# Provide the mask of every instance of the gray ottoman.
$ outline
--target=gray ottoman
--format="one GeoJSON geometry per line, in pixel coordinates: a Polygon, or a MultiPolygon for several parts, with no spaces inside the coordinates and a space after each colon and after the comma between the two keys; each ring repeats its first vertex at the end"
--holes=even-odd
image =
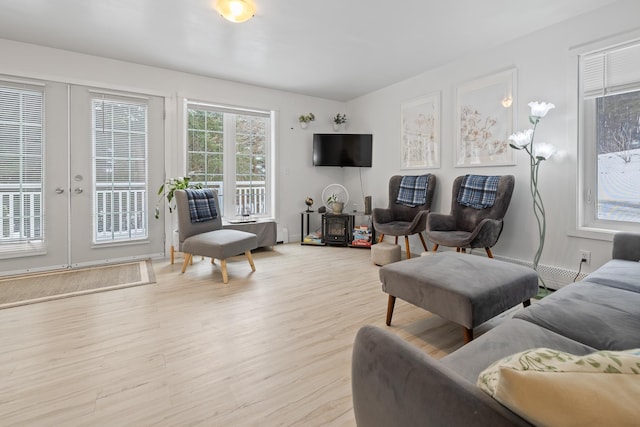
{"type": "Polygon", "coordinates": [[[383,291],[389,294],[386,324],[390,326],[396,297],[463,326],[465,343],[473,340],[473,328],[520,303],[526,307],[538,291],[538,274],[533,269],[501,261],[468,254],[449,252],[443,252],[432,255],[398,262],[381,267],[379,274],[383,291]]]}

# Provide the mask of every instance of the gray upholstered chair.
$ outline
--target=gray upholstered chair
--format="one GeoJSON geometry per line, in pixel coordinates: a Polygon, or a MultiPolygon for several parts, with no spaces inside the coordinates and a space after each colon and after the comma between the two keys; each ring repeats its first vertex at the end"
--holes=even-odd
{"type": "Polygon", "coordinates": [[[192,222],[188,197],[185,190],[176,190],[175,195],[178,218],[179,244],[179,251],[184,253],[184,260],[182,268],[182,274],[186,271],[187,265],[192,262],[193,255],[200,255],[204,257],[210,257],[212,264],[217,257],[221,262],[223,282],[228,284],[228,277],[226,259],[232,256],[245,253],[252,270],[255,271],[255,267],[250,250],[257,248],[257,238],[255,234],[237,230],[223,229],[220,209],[219,209],[217,192],[209,189],[204,191],[211,192],[212,198],[217,214],[215,218],[200,222],[192,222]]]}
{"type": "Polygon", "coordinates": [[[436,185],[436,178],[434,174],[429,174],[427,185],[426,199],[425,203],[414,207],[407,206],[396,202],[400,191],[400,185],[403,177],[399,175],[392,176],[389,181],[389,195],[388,208],[373,208],[372,215],[374,228],[379,235],[378,242],[382,242],[385,235],[395,236],[396,245],[398,241],[398,236],[404,236],[406,248],[407,258],[411,258],[408,235],[418,234],[425,251],[429,251],[422,233],[426,228],[426,223],[434,193],[436,185]]]}
{"type": "Polygon", "coordinates": [[[466,248],[484,248],[488,257],[493,258],[490,248],[496,244],[503,228],[503,219],[510,203],[514,187],[515,178],[511,175],[503,175],[499,180],[493,206],[482,209],[461,205],[457,202],[464,176],[460,176],[455,179],[452,188],[451,214],[430,213],[427,222],[426,236],[434,244],[433,251],[437,250],[439,246],[455,247],[459,251],[464,252],[466,248]]]}

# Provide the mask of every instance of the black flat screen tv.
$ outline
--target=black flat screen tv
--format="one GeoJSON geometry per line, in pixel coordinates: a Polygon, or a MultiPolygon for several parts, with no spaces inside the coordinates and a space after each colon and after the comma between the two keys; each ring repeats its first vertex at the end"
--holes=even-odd
{"type": "Polygon", "coordinates": [[[332,133],[330,134],[313,134],[313,166],[372,167],[372,134],[348,134],[332,133]]]}

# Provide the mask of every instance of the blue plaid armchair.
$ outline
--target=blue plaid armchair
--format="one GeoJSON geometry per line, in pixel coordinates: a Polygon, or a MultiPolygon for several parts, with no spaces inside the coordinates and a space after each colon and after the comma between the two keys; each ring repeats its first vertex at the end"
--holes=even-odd
{"type": "MultiPolygon", "coordinates": [[[[454,247],[459,251],[465,252],[466,248],[484,248],[488,257],[494,258],[490,248],[496,244],[503,228],[503,219],[510,203],[514,187],[515,179],[513,175],[498,176],[497,187],[492,179],[478,180],[478,176],[460,176],[455,179],[452,188],[451,214],[430,213],[427,221],[426,234],[428,239],[434,243],[433,252],[440,246],[454,247]],[[486,206],[487,198],[492,206],[486,206]],[[465,198],[469,203],[463,204],[465,198]],[[490,192],[484,190],[490,187],[490,192]],[[482,185],[477,185],[479,181],[482,185]]],[[[483,178],[496,178],[496,177],[479,177],[483,178]]]]}
{"type": "Polygon", "coordinates": [[[428,248],[422,233],[426,228],[426,223],[434,193],[436,185],[436,177],[432,174],[428,174],[425,180],[417,176],[407,184],[403,184],[403,176],[397,175],[391,177],[389,181],[389,199],[387,208],[376,208],[372,210],[373,227],[379,235],[378,243],[383,241],[385,235],[394,236],[396,245],[400,236],[405,236],[405,241],[407,258],[411,257],[408,235],[418,234],[426,252],[428,248]],[[424,188],[417,188],[423,184],[425,184],[424,188]]]}

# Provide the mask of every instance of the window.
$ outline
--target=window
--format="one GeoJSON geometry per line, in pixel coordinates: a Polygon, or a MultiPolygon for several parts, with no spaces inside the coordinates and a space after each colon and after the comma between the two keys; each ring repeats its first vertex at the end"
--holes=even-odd
{"type": "Polygon", "coordinates": [[[273,199],[270,167],[272,144],[272,112],[230,108],[200,103],[186,102],[186,122],[187,170],[193,182],[197,182],[218,191],[220,204],[224,216],[231,217],[244,215],[261,216],[273,216],[271,205],[273,199]]]}
{"type": "Polygon", "coordinates": [[[93,160],[95,182],[94,201],[94,242],[121,241],[139,239],[147,237],[147,115],[147,106],[143,103],[133,103],[114,99],[94,98],[92,102],[92,113],[94,153],[93,160]]]}
{"type": "Polygon", "coordinates": [[[640,41],[585,54],[580,57],[580,77],[582,104],[580,147],[584,152],[580,166],[583,178],[581,205],[581,226],[612,230],[636,229],[640,221],[640,137],[640,75],[637,71],[640,67],[640,41]]]}
{"type": "Polygon", "coordinates": [[[0,85],[0,194],[2,214],[0,218],[0,243],[2,251],[20,250],[19,245],[30,243],[32,248],[34,242],[44,240],[42,188],[43,188],[43,151],[44,143],[43,120],[44,97],[42,88],[18,87],[0,85]]]}

